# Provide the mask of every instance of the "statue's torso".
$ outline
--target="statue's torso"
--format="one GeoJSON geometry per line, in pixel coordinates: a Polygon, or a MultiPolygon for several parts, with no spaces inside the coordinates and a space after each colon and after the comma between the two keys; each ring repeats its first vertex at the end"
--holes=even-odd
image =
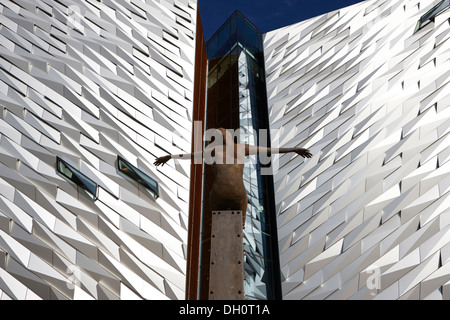
{"type": "Polygon", "coordinates": [[[213,210],[224,210],[228,209],[237,210],[246,210],[242,207],[247,204],[247,193],[243,181],[244,159],[238,159],[239,155],[237,155],[235,151],[233,158],[226,154],[226,148],[217,148],[215,155],[216,159],[222,159],[223,161],[213,164],[214,170],[214,180],[210,195],[210,205],[213,210]]]}

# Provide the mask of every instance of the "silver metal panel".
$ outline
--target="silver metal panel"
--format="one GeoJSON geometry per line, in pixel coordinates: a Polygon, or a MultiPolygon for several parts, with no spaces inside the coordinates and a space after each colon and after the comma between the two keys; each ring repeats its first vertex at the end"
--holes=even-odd
{"type": "Polygon", "coordinates": [[[306,161],[297,156],[283,155],[279,160],[279,169],[274,175],[278,221],[278,232],[284,299],[448,299],[445,289],[450,278],[446,261],[441,260],[450,242],[448,235],[450,206],[448,182],[450,174],[449,145],[450,104],[448,98],[450,71],[449,10],[442,12],[434,21],[414,34],[416,22],[439,1],[377,0],[362,2],[265,34],[264,44],[271,129],[275,132],[272,144],[279,142],[280,147],[307,147],[315,155],[306,161]]]}

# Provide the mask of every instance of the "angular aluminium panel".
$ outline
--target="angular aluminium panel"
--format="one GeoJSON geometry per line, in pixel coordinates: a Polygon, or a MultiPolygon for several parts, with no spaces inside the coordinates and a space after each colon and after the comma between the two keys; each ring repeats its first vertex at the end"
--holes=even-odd
{"type": "Polygon", "coordinates": [[[415,27],[420,18],[441,1],[374,0],[366,1],[265,34],[265,52],[272,146],[278,141],[281,146],[310,148],[314,156],[306,160],[289,153],[279,158],[279,168],[274,175],[278,221],[278,232],[284,299],[448,299],[450,278],[450,10],[443,11],[414,34],[415,27]]]}
{"type": "Polygon", "coordinates": [[[190,152],[193,110],[195,43],[197,4],[196,0],[133,0],[129,1],[109,0],[96,1],[0,0],[0,299],[185,299],[187,232],[190,164],[170,162],[161,172],[152,165],[155,158],[170,153],[190,152]],[[57,174],[56,161],[58,156],[98,185],[97,200],[88,196],[78,187],[57,174]],[[159,196],[157,200],[144,186],[120,173],[117,166],[118,155],[157,181],[159,196]]]}

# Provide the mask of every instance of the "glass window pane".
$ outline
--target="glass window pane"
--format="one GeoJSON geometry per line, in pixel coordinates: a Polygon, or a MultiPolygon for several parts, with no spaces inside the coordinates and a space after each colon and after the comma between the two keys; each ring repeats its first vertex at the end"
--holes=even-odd
{"type": "Polygon", "coordinates": [[[258,35],[257,31],[248,23],[246,23],[245,26],[245,35],[249,42],[252,46],[256,46],[256,42],[258,35]]]}
{"type": "Polygon", "coordinates": [[[421,27],[421,21],[419,20],[416,25],[416,27],[414,33],[418,31],[421,27]]]}
{"type": "Polygon", "coordinates": [[[152,190],[156,192],[158,187],[158,186],[157,182],[146,175],[141,171],[139,169],[140,176],[140,180],[138,180],[142,183],[144,183],[151,187],[152,190]]]}
{"type": "Polygon", "coordinates": [[[97,185],[96,183],[85,176],[80,174],[76,174],[77,177],[80,182],[85,189],[94,196],[96,195],[97,185]]]}
{"type": "Polygon", "coordinates": [[[236,33],[237,31],[237,20],[236,16],[237,18],[236,14],[232,20],[231,19],[230,26],[230,35],[232,35],[236,33]]]}
{"type": "Polygon", "coordinates": [[[242,39],[245,39],[245,23],[243,18],[239,15],[238,16],[238,22],[237,27],[238,25],[239,42],[243,44],[245,47],[245,40],[242,39]]]}
{"type": "Polygon", "coordinates": [[[424,15],[422,16],[421,20],[424,21],[428,19],[433,18],[439,13],[446,7],[448,6],[448,1],[443,1],[434,7],[424,15]]]}
{"type": "Polygon", "coordinates": [[[218,47],[219,49],[223,47],[226,44],[230,37],[230,25],[228,24],[224,26],[223,27],[219,33],[219,40],[218,47]]]}
{"type": "Polygon", "coordinates": [[[421,29],[428,24],[433,21],[436,16],[441,13],[445,10],[450,7],[450,0],[443,0],[438,4],[431,9],[420,18],[418,22],[414,31],[414,33],[421,29]]]}
{"type": "Polygon", "coordinates": [[[61,161],[58,162],[59,167],[59,171],[68,178],[71,179],[72,177],[72,173],[66,165],[65,167],[65,164],[61,161]]]}
{"type": "Polygon", "coordinates": [[[132,165],[124,159],[118,156],[118,167],[119,171],[125,174],[132,179],[136,181],[147,188],[152,193],[155,198],[159,197],[158,183],[141,170],[136,167],[132,165]]]}
{"type": "Polygon", "coordinates": [[[217,51],[217,36],[215,36],[209,40],[207,44],[207,50],[208,58],[210,59],[215,56],[215,55],[217,51]]]}
{"type": "Polygon", "coordinates": [[[57,161],[57,171],[64,177],[68,180],[84,189],[91,198],[96,199],[97,195],[97,183],[90,179],[72,166],[62,160],[58,156],[57,161]]]}
{"type": "Polygon", "coordinates": [[[217,69],[215,69],[211,71],[208,75],[208,89],[212,87],[217,81],[217,69]]]}

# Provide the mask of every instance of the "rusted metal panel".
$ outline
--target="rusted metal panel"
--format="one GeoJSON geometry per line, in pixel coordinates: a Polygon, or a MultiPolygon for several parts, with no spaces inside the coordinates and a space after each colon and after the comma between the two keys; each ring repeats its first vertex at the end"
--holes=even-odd
{"type": "Polygon", "coordinates": [[[243,244],[242,211],[212,211],[211,242],[209,288],[209,300],[240,300],[244,299],[244,273],[243,244]]]}
{"type": "MultiPolygon", "coordinates": [[[[186,300],[198,300],[200,277],[199,271],[201,258],[200,256],[202,219],[201,215],[202,207],[203,181],[203,163],[197,164],[191,160],[190,198],[189,201],[189,218],[187,258],[186,291],[186,300]]],[[[206,47],[201,20],[200,12],[198,9],[197,16],[196,49],[195,60],[194,102],[192,136],[192,153],[196,152],[195,146],[195,142],[199,134],[202,138],[204,131],[203,124],[201,132],[197,132],[198,128],[197,123],[205,123],[206,93],[207,69],[207,58],[206,47]]]]}

